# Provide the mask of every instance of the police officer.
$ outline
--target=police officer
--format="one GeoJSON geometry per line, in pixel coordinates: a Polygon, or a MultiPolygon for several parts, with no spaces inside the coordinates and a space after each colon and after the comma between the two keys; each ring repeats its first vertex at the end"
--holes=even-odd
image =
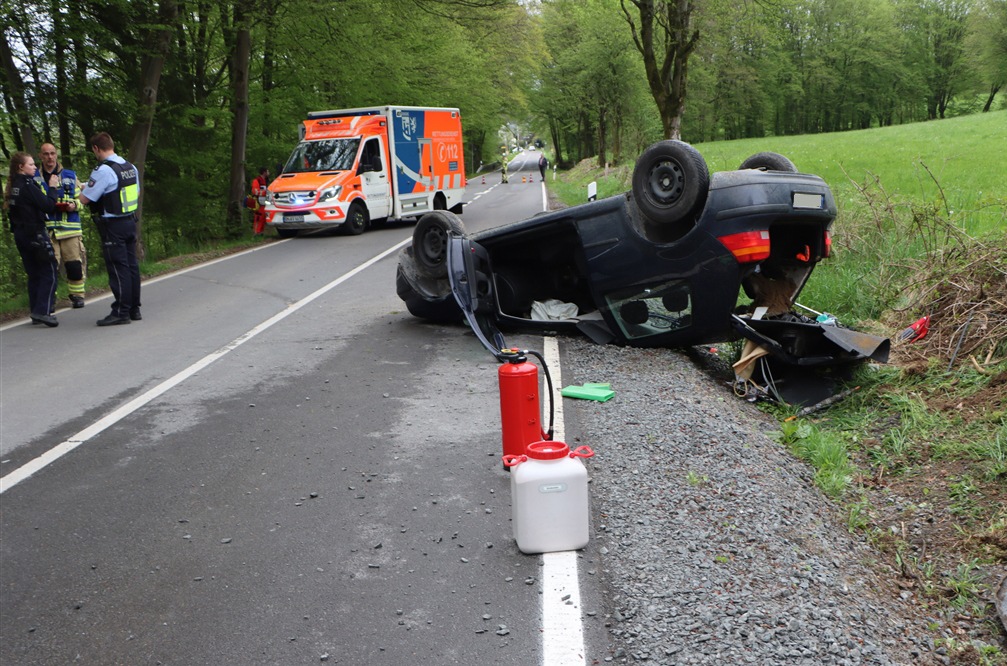
{"type": "MultiPolygon", "coordinates": [[[[33,157],[25,152],[15,152],[11,157],[9,177],[4,194],[4,208],[8,211],[11,229],[26,272],[32,323],[54,327],[58,326],[58,321],[52,313],[55,305],[56,284],[58,264],[46,230],[46,215],[56,211],[56,198],[45,191],[33,178],[36,170],[33,157]]],[[[60,180],[54,175],[49,185],[56,186],[60,180]]]]}
{"type": "Polygon", "coordinates": [[[100,163],[93,171],[88,182],[79,195],[80,202],[90,207],[102,240],[103,254],[114,299],[110,314],[97,322],[98,326],[127,324],[142,319],[140,311],[140,272],[136,255],[137,229],[136,211],[139,206],[140,183],[136,167],[116,154],[112,137],[106,132],[100,132],[89,139],[89,146],[100,163]]]}
{"type": "Polygon", "coordinates": [[[58,163],[56,148],[52,143],[43,143],[40,152],[41,164],[36,173],[36,180],[45,185],[50,196],[55,193],[57,198],[57,210],[48,216],[47,227],[58,264],[62,262],[65,268],[68,285],[69,298],[73,308],[81,308],[85,306],[85,253],[82,234],[82,227],[76,198],[79,185],[75,172],[64,168],[58,163]],[[59,185],[53,188],[48,185],[54,173],[59,179],[59,185]]]}

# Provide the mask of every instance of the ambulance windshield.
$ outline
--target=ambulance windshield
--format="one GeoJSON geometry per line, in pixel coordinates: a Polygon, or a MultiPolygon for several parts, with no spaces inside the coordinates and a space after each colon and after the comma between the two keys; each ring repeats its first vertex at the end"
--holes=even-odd
{"type": "Polygon", "coordinates": [[[300,142],[291,155],[283,169],[283,173],[290,173],[349,170],[353,168],[360,140],[355,139],[331,139],[300,142]]]}

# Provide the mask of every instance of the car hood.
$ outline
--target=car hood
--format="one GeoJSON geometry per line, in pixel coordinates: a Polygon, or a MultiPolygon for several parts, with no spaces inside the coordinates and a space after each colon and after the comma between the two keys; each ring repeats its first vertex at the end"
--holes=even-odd
{"type": "Polygon", "coordinates": [[[281,175],[270,184],[268,190],[275,193],[314,191],[318,191],[343,184],[349,171],[326,171],[314,173],[294,173],[281,175]]]}

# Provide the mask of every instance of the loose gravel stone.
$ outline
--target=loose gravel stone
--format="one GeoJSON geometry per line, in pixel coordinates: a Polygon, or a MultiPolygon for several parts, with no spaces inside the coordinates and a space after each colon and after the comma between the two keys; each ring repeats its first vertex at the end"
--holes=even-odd
{"type": "Polygon", "coordinates": [[[686,354],[669,350],[599,346],[578,338],[564,338],[563,385],[611,381],[616,398],[603,403],[579,400],[577,414],[583,440],[570,445],[590,444],[596,455],[586,463],[591,480],[592,544],[600,560],[598,572],[605,580],[611,616],[604,621],[612,639],[605,662],[707,665],[734,664],[767,664],[903,666],[940,663],[928,644],[926,620],[867,564],[875,559],[865,542],[848,532],[839,508],[815,489],[813,471],[766,435],[779,425],[752,405],[733,396],[729,388],[698,369],[686,354]]]}

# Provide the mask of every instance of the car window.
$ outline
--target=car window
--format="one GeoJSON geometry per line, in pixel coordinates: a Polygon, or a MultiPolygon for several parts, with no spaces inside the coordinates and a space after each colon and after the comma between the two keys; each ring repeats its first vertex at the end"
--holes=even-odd
{"type": "Polygon", "coordinates": [[[302,141],[294,150],[283,169],[283,173],[349,170],[353,165],[356,157],[360,139],[330,139],[327,140],[302,141]]]}
{"type": "Polygon", "coordinates": [[[364,145],[361,155],[360,165],[368,164],[373,171],[379,172],[383,170],[379,142],[376,137],[367,141],[364,145]]]}
{"type": "Polygon", "coordinates": [[[632,339],[656,335],[686,328],[692,325],[692,313],[691,292],[687,280],[674,280],[643,288],[639,286],[610,293],[605,296],[605,304],[626,337],[632,339]]]}

